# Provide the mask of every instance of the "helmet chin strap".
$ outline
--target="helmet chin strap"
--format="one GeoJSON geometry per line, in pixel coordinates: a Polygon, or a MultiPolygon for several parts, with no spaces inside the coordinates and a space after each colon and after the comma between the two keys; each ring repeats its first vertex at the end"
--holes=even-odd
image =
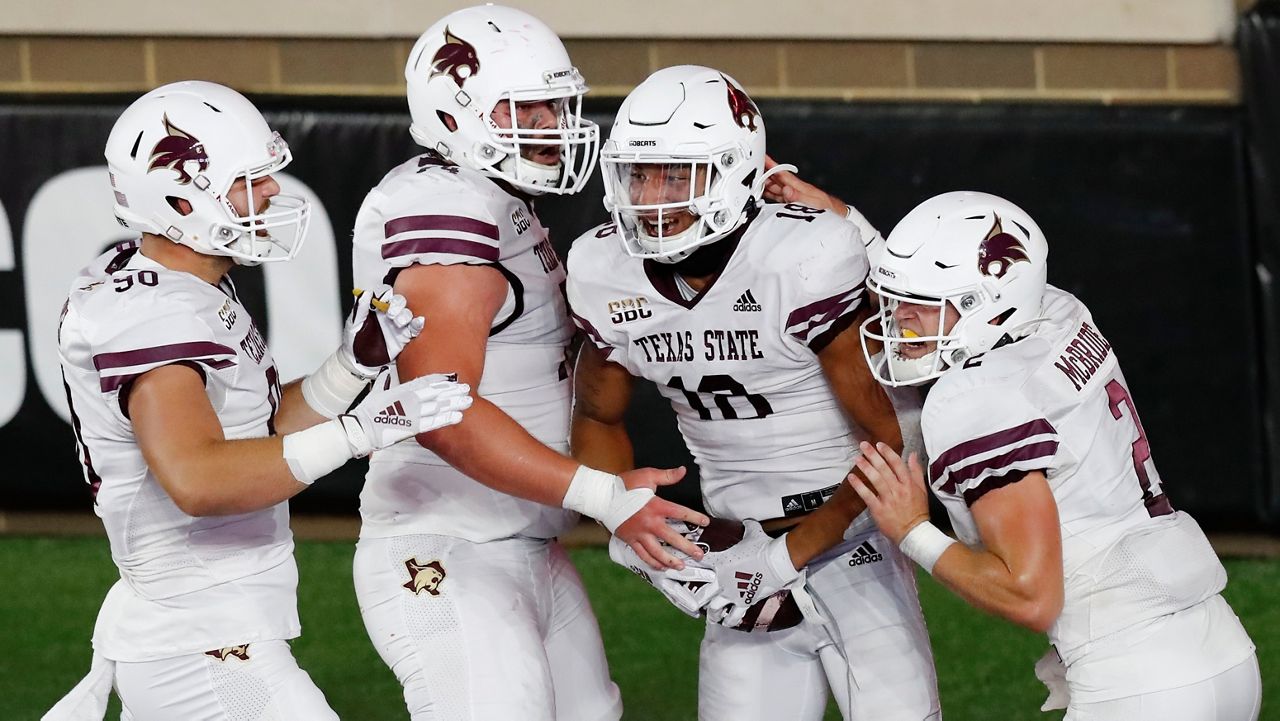
{"type": "Polygon", "coordinates": [[[541,188],[555,187],[560,181],[564,170],[564,162],[562,158],[556,165],[545,165],[525,159],[520,153],[516,152],[509,155],[497,164],[496,168],[506,174],[508,180],[513,180],[525,185],[524,189],[532,193],[539,193],[541,188]]]}

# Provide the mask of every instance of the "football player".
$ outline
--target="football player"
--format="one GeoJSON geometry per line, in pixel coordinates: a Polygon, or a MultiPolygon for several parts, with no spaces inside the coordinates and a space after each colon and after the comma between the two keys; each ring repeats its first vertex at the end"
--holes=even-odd
{"type": "Polygon", "coordinates": [[[303,245],[309,208],[303,198],[283,194],[274,176],[292,159],[287,145],[244,96],[206,81],[165,85],[142,96],[120,114],[105,150],[120,224],[141,233],[141,239],[117,244],[88,266],[72,284],[59,327],[59,351],[79,458],[121,575],[103,603],[93,635],[94,661],[90,675],[47,715],[47,719],[101,718],[112,685],[130,719],[337,718],[307,674],[296,665],[287,642],[300,634],[296,603],[297,578],[287,500],[344,462],[426,430],[457,422],[469,401],[466,387],[437,376],[373,392],[349,411],[356,397],[422,326],[397,296],[365,290],[358,299],[339,349],[314,375],[283,386],[263,335],[239,299],[228,272],[233,266],[290,260],[303,245]]]}
{"type": "Polygon", "coordinates": [[[756,106],[734,79],[709,67],[677,66],[655,72],[625,99],[601,155],[610,222],[584,234],[570,250],[568,294],[573,318],[589,338],[578,360],[572,434],[573,451],[584,462],[619,472],[633,466],[632,445],[623,421],[636,377],[651,381],[672,404],[685,441],[698,463],[704,505],[715,518],[745,521],[741,543],[706,555],[712,575],[669,572],[656,582],[682,610],[697,613],[699,604],[685,605],[665,581],[695,582],[699,595],[710,586],[729,598],[712,609],[701,649],[698,717],[705,719],[818,719],[832,691],[846,719],[936,719],[936,680],[911,566],[875,529],[860,500],[840,483],[853,466],[859,439],[881,440],[901,449],[903,437],[893,405],[871,375],[859,348],[856,325],[867,313],[864,285],[869,265],[859,231],[838,214],[798,204],[761,204],[762,192],[777,171],[765,172],[765,126],[756,106]],[[754,634],[736,630],[752,607],[782,589],[802,586],[817,607],[800,625],[779,629],[757,615],[746,626],[778,629],[754,634]]]}
{"type": "Polygon", "coordinates": [[[1046,283],[1047,242],[1034,220],[1010,201],[980,192],[951,192],[926,200],[898,222],[868,282],[882,300],[881,312],[862,326],[863,338],[886,349],[873,371],[886,386],[932,383],[922,415],[930,487],[941,500],[962,543],[957,543],[929,523],[924,463],[911,456],[905,464],[894,450],[866,445],[858,466],[867,479],[849,478],[885,534],[911,558],[972,605],[1048,636],[1054,646],[1036,668],[1052,692],[1044,709],[1067,708],[1067,721],[1250,721],[1259,717],[1260,677],[1253,643],[1221,593],[1227,577],[1196,520],[1173,506],[1153,462],[1148,441],[1114,350],[1081,300],[1046,283]]]}
{"type": "Polygon", "coordinates": [[[582,465],[567,455],[571,386],[567,352],[573,330],[563,303],[564,269],[534,209],[540,194],[572,194],[584,187],[598,155],[598,127],[580,116],[585,85],[557,36],[539,20],[519,10],[487,4],[450,13],[425,31],[409,55],[405,71],[413,137],[427,152],[391,170],[367,196],[355,221],[353,269],[358,283],[391,283],[427,321],[420,340],[409,345],[394,366],[401,380],[452,369],[475,390],[475,404],[461,424],[378,453],[372,461],[361,497],[362,531],[355,558],[355,584],[367,630],[380,655],[399,678],[413,719],[617,719],[621,713],[620,694],[610,678],[597,625],[579,578],[556,539],[586,514],[629,541],[654,564],[682,565],[659,541],[696,555],[698,550],[666,525],[667,518],[705,522],[705,517],[654,496],[655,485],[677,482],[684,472],[643,469],[618,476],[582,465]]]}

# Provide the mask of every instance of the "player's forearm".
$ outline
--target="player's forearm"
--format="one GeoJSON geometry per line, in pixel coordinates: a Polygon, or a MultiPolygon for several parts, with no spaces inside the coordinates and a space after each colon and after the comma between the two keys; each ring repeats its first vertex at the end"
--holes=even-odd
{"type": "Polygon", "coordinates": [[[495,405],[478,396],[459,424],[418,436],[418,443],[438,454],[455,468],[484,485],[504,493],[558,508],[580,463],[551,449],[528,433],[522,426],[495,405]]]}
{"type": "Polygon", "coordinates": [[[933,570],[933,576],[972,605],[1036,632],[1047,632],[1062,611],[1062,579],[1048,579],[1031,571],[1020,573],[1013,570],[999,557],[989,551],[971,548],[955,542],[940,556],[933,570]]]}
{"type": "Polygon", "coordinates": [[[851,523],[867,506],[848,484],[841,483],[832,498],[807,516],[787,534],[788,550],[793,564],[798,570],[814,558],[839,544],[851,523]]]}
{"type": "Polygon", "coordinates": [[[166,491],[184,513],[196,517],[240,514],[264,509],[286,500],[308,487],[294,477],[283,456],[283,444],[280,436],[260,438],[216,441],[184,455],[184,460],[177,463],[161,464],[153,469],[166,491]]]}
{"type": "Polygon", "coordinates": [[[633,447],[624,425],[603,423],[575,412],[571,427],[571,452],[576,460],[593,468],[619,474],[634,468],[634,458],[633,447]]]}
{"type": "Polygon", "coordinates": [[[301,390],[301,380],[296,380],[282,387],[282,394],[279,407],[274,418],[275,431],[279,436],[309,428],[327,420],[325,416],[316,411],[306,402],[301,390]]]}

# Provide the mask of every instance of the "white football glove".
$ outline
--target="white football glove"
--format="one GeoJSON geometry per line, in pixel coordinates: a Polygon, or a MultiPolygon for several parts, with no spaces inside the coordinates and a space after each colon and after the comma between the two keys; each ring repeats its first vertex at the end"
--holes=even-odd
{"type": "Polygon", "coordinates": [[[433,374],[420,377],[399,385],[371,392],[349,412],[337,417],[347,437],[353,457],[363,457],[375,450],[383,449],[415,435],[458,423],[462,417],[462,411],[471,406],[470,385],[456,382],[456,376],[433,374]]]}
{"type": "MultiPolygon", "coordinates": [[[[612,535],[608,545],[610,559],[639,576],[659,591],[677,608],[691,617],[698,618],[707,604],[718,596],[720,589],[714,570],[697,566],[688,558],[682,570],[668,569],[661,571],[655,571],[642,561],[629,544],[612,535]]],[[[688,525],[682,522],[672,522],[673,526],[682,530],[688,525]]],[[[673,550],[679,556],[683,555],[673,550]]]]}
{"type": "Polygon", "coordinates": [[[343,330],[342,342],[337,350],[327,358],[315,372],[303,379],[301,386],[302,395],[310,407],[325,417],[333,419],[346,412],[355,400],[388,364],[394,361],[407,344],[421,332],[425,322],[422,317],[414,317],[406,305],[406,300],[393,292],[390,286],[384,284],[371,291],[355,290],[356,299],[343,330]]]}
{"type": "Polygon", "coordinates": [[[776,538],[769,537],[756,520],[743,520],[744,534],[741,541],[723,551],[705,553],[699,564],[714,569],[720,588],[720,598],[708,606],[708,619],[725,627],[736,627],[742,622],[752,604],[765,599],[783,589],[803,584],[804,572],[796,570],[792,564],[786,544],[786,535],[776,538]]]}
{"type": "Polygon", "coordinates": [[[354,289],[355,301],[344,328],[342,344],[338,352],[344,367],[354,375],[369,380],[374,378],[399,355],[406,345],[420,333],[425,323],[423,316],[415,316],[407,307],[406,299],[393,291],[390,285],[382,284],[372,290],[354,289]]]}

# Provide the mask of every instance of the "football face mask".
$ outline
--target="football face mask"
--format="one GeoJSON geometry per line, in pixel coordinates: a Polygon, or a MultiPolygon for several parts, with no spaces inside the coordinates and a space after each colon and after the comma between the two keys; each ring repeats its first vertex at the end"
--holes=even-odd
{"type": "Polygon", "coordinates": [[[860,326],[864,354],[874,376],[883,384],[891,387],[922,384],[938,377],[954,363],[962,362],[966,356],[955,329],[956,308],[951,299],[930,298],[895,292],[869,279],[869,287],[880,299],[880,310],[866,319],[860,326]],[[877,358],[873,356],[870,341],[881,345],[885,351],[877,358]],[[948,315],[952,315],[951,332],[948,331],[948,315]]]}
{"type": "Polygon", "coordinates": [[[621,158],[607,153],[602,160],[606,189],[615,221],[627,252],[634,257],[650,258],[663,262],[675,262],[686,256],[688,251],[702,244],[705,238],[716,231],[715,213],[709,213],[714,204],[716,179],[721,175],[708,157],[679,159],[666,156],[650,159],[639,157],[621,158]]]}

